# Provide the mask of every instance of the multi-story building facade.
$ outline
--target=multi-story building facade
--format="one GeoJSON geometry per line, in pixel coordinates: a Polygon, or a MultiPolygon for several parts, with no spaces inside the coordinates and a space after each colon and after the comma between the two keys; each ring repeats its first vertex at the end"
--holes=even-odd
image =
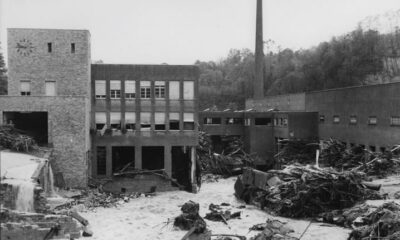
{"type": "Polygon", "coordinates": [[[0,96],[0,123],[12,124],[35,138],[39,144],[54,147],[54,160],[52,164],[55,172],[62,175],[67,187],[86,187],[89,177],[100,178],[108,178],[128,164],[136,169],[162,169],[170,176],[189,189],[193,187],[195,176],[195,147],[198,143],[197,130],[198,68],[193,66],[149,65],[127,65],[91,64],[90,49],[90,33],[85,30],[19,29],[8,29],[8,96],[0,96]]]}

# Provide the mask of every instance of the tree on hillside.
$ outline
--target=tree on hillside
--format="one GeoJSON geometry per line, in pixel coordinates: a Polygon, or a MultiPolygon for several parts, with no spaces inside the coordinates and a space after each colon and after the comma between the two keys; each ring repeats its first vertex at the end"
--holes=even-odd
{"type": "Polygon", "coordinates": [[[1,51],[1,45],[0,48],[0,95],[6,95],[7,93],[7,74],[6,76],[7,71],[5,65],[4,56],[3,58],[3,53],[1,51]]]}

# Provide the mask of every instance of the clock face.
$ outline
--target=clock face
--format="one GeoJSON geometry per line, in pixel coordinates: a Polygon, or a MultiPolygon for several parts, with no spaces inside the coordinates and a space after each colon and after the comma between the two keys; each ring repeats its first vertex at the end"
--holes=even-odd
{"type": "Polygon", "coordinates": [[[26,39],[23,39],[19,41],[16,46],[17,52],[22,56],[29,56],[33,51],[34,48],[33,43],[26,39]]]}

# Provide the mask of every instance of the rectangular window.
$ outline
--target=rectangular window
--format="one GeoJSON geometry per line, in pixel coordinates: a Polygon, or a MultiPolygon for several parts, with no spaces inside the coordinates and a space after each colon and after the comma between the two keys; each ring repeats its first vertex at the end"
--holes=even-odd
{"type": "Polygon", "coordinates": [[[141,112],[140,115],[141,130],[150,130],[151,124],[151,113],[149,112],[141,112]]]}
{"type": "Polygon", "coordinates": [[[155,130],[165,130],[165,113],[163,112],[155,112],[155,130]]]}
{"type": "Polygon", "coordinates": [[[217,124],[221,124],[222,120],[221,122],[221,118],[204,118],[204,124],[208,125],[217,124]]]}
{"type": "Polygon", "coordinates": [[[251,124],[251,119],[250,118],[246,118],[245,121],[245,126],[250,126],[251,124]]]}
{"type": "Polygon", "coordinates": [[[46,81],[45,84],[45,95],[48,96],[56,96],[56,82],[54,81],[46,81]]]}
{"type": "Polygon", "coordinates": [[[371,146],[370,144],[369,149],[371,152],[376,152],[376,147],[372,145],[371,146]]]}
{"type": "Polygon", "coordinates": [[[390,121],[390,125],[393,126],[400,126],[400,116],[391,116],[390,121]]]}
{"type": "Polygon", "coordinates": [[[169,129],[172,130],[179,130],[179,123],[180,117],[178,116],[180,116],[179,112],[170,112],[169,117],[169,129]]]}
{"type": "Polygon", "coordinates": [[[324,123],[325,121],[325,115],[320,115],[319,117],[319,121],[320,123],[324,123]]]}
{"type": "Polygon", "coordinates": [[[121,81],[119,80],[111,80],[110,83],[110,98],[113,99],[120,99],[121,95],[121,81]]]}
{"type": "Polygon", "coordinates": [[[283,126],[287,126],[288,124],[288,119],[286,118],[282,118],[282,124],[283,126]]]}
{"type": "Polygon", "coordinates": [[[75,53],[75,43],[71,43],[71,53],[75,53]]]}
{"type": "Polygon", "coordinates": [[[51,53],[52,51],[52,43],[50,42],[51,43],[47,43],[47,49],[48,53],[51,53]]]}
{"type": "Polygon", "coordinates": [[[140,84],[140,95],[142,99],[150,99],[151,97],[151,82],[149,81],[141,81],[140,84]]]}
{"type": "Polygon", "coordinates": [[[194,130],[194,113],[184,113],[184,120],[183,118],[184,122],[184,130],[194,130]]]}
{"type": "Polygon", "coordinates": [[[29,81],[21,81],[20,84],[20,91],[22,96],[27,96],[31,95],[31,82],[29,81]]]}
{"type": "Polygon", "coordinates": [[[370,116],[368,119],[368,124],[371,125],[376,125],[377,123],[377,117],[375,116],[370,116]]]}
{"type": "Polygon", "coordinates": [[[165,98],[165,81],[156,81],[155,84],[155,98],[159,98],[160,99],[165,98]]]}
{"type": "Polygon", "coordinates": [[[104,146],[98,146],[97,149],[97,175],[106,175],[106,147],[104,146]]]}
{"type": "Polygon", "coordinates": [[[183,96],[185,100],[193,100],[194,98],[194,82],[192,81],[184,81],[183,84],[184,84],[183,87],[184,93],[183,91],[183,96]]]}
{"type": "Polygon", "coordinates": [[[125,124],[126,128],[128,131],[132,131],[135,130],[136,118],[136,113],[134,112],[125,112],[125,124]]]}
{"type": "Polygon", "coordinates": [[[336,124],[340,123],[340,117],[338,115],[334,115],[333,118],[333,123],[337,123],[336,124]]]}
{"type": "Polygon", "coordinates": [[[95,80],[95,93],[96,99],[105,99],[106,97],[106,81],[104,80],[95,80]]]}
{"type": "Polygon", "coordinates": [[[126,80],[125,83],[125,98],[127,99],[131,99],[135,98],[136,88],[135,81],[131,80],[126,80]]]}
{"type": "Polygon", "coordinates": [[[271,118],[255,118],[255,125],[271,126],[272,125],[272,121],[271,118]]]}
{"type": "Polygon", "coordinates": [[[229,125],[243,125],[243,118],[227,118],[226,120],[226,124],[229,125]]]}
{"type": "Polygon", "coordinates": [[[349,124],[350,123],[352,125],[356,125],[357,123],[357,116],[350,116],[349,124]]]}
{"type": "Polygon", "coordinates": [[[112,130],[121,130],[121,112],[110,112],[110,123],[112,130]]]}
{"type": "Polygon", "coordinates": [[[95,113],[95,117],[96,129],[98,130],[102,130],[106,125],[106,113],[104,112],[97,112],[95,113]]]}
{"type": "Polygon", "coordinates": [[[180,99],[180,82],[178,81],[170,81],[169,84],[169,98],[172,100],[176,100],[180,99]]]}

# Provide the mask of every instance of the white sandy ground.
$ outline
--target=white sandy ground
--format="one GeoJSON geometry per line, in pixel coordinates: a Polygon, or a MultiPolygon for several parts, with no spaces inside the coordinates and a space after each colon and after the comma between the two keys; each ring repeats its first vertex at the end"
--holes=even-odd
{"type": "MultiPolygon", "coordinates": [[[[246,205],[246,209],[237,209],[236,207],[245,204],[235,198],[233,186],[236,178],[231,178],[227,179],[222,179],[217,182],[211,183],[204,183],[199,193],[195,194],[179,191],[160,193],[153,197],[142,197],[130,200],[130,202],[123,204],[116,208],[98,208],[93,212],[81,212],[82,216],[88,219],[94,233],[94,236],[86,239],[108,240],[113,239],[129,239],[152,240],[156,239],[169,240],[178,240],[182,238],[186,232],[173,228],[173,219],[181,213],[180,206],[186,202],[192,200],[200,204],[200,215],[204,217],[208,210],[209,203],[220,204],[224,202],[232,204],[232,212],[238,211],[242,211],[242,215],[241,219],[233,219],[228,221],[229,227],[221,222],[214,222],[206,220],[209,229],[215,234],[225,233],[243,235],[248,238],[256,234],[256,230],[249,233],[249,228],[256,224],[265,222],[269,218],[273,218],[288,222],[289,226],[295,231],[292,236],[299,237],[308,226],[309,221],[288,219],[272,216],[254,206],[246,205]]],[[[312,223],[301,240],[343,240],[347,239],[350,230],[331,225],[326,225],[319,223],[312,223]]]]}

